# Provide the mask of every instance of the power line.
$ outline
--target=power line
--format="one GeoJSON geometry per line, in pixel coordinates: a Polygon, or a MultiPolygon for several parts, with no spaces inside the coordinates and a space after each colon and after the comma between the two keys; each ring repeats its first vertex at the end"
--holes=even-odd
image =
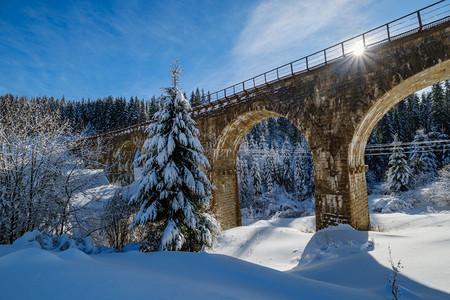
{"type": "MultiPolygon", "coordinates": [[[[450,139],[443,140],[439,140],[408,142],[399,142],[394,145],[392,143],[388,144],[371,144],[366,147],[365,156],[391,155],[392,151],[395,146],[401,146],[404,151],[404,154],[416,153],[437,152],[450,151],[450,139]],[[428,150],[411,151],[418,146],[426,146],[428,150]]],[[[307,150],[291,150],[275,149],[273,148],[269,150],[256,149],[240,150],[239,149],[238,154],[240,156],[249,154],[256,157],[261,157],[266,155],[270,155],[271,152],[275,152],[278,156],[284,157],[294,155],[301,158],[312,157],[311,151],[307,150]]],[[[221,149],[222,151],[225,150],[232,150],[230,149],[221,149]]],[[[219,151],[215,149],[214,151],[219,151]]]]}
{"type": "MultiPolygon", "coordinates": [[[[425,144],[444,143],[449,143],[450,141],[449,139],[444,139],[446,140],[435,140],[410,142],[401,142],[395,143],[398,145],[414,145],[425,144]]],[[[390,144],[370,144],[366,146],[366,150],[367,149],[378,147],[392,147],[392,143],[388,143],[390,144]]]]}
{"type": "MultiPolygon", "coordinates": [[[[403,152],[403,154],[418,153],[438,152],[442,152],[448,150],[446,149],[437,149],[439,150],[435,150],[425,151],[427,150],[419,151],[415,151],[403,152]]],[[[391,152],[381,152],[377,153],[365,153],[365,156],[369,156],[384,155],[390,155],[393,153],[391,152]]]]}
{"type": "Polygon", "coordinates": [[[379,145],[373,145],[373,147],[368,149],[366,146],[366,151],[365,155],[369,156],[378,155],[388,155],[392,154],[392,151],[395,146],[400,146],[405,145],[407,146],[402,147],[402,150],[408,150],[403,152],[405,154],[409,154],[415,152],[415,153],[434,152],[450,151],[450,140],[437,140],[435,141],[409,142],[399,143],[395,145],[391,144],[383,144],[383,147],[375,147],[379,145]],[[416,147],[420,147],[421,146],[426,146],[429,150],[423,150],[413,151],[416,147]]]}

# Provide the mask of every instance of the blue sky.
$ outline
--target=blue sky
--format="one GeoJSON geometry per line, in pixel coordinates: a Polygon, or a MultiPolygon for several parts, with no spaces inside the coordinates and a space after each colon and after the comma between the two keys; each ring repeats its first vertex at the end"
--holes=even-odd
{"type": "Polygon", "coordinates": [[[147,99],[154,95],[159,95],[162,87],[169,85],[169,69],[173,60],[180,59],[183,70],[181,88],[188,93],[197,86],[213,92],[341,41],[433,3],[436,1],[416,0],[270,0],[252,1],[248,0],[158,1],[145,0],[95,1],[62,1],[0,0],[0,94],[10,93],[19,95],[64,97],[69,100],[92,99],[109,96],[136,96],[147,99]]]}

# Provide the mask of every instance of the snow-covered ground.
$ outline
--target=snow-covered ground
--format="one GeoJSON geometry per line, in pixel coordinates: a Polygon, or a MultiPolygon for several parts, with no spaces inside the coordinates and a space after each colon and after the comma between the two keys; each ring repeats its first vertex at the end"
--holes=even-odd
{"type": "Polygon", "coordinates": [[[0,299],[59,299],[63,298],[84,299],[297,299],[370,299],[391,298],[388,281],[392,273],[389,260],[388,248],[391,248],[394,263],[400,260],[404,267],[400,274],[400,290],[405,299],[450,299],[450,211],[439,212],[410,215],[405,213],[371,214],[372,223],[383,231],[358,232],[347,226],[341,226],[313,233],[314,217],[260,221],[252,225],[232,229],[222,233],[214,249],[215,254],[207,253],[141,253],[137,251],[88,255],[76,249],[56,252],[14,245],[10,246],[0,246],[0,299]]]}
{"type": "Polygon", "coordinates": [[[342,299],[393,299],[388,282],[393,275],[389,255],[390,248],[393,263],[400,261],[403,268],[399,275],[400,294],[402,299],[450,299],[450,215],[448,179],[439,181],[416,192],[407,193],[400,197],[384,196],[370,196],[371,208],[385,212],[400,207],[400,211],[388,213],[371,213],[372,232],[360,232],[344,225],[315,232],[315,220],[312,216],[297,218],[275,218],[228,230],[221,233],[211,253],[184,253],[174,252],[142,253],[135,251],[120,253],[105,253],[88,255],[74,248],[61,252],[44,250],[19,243],[0,246],[0,299],[342,299]]]}
{"type": "Polygon", "coordinates": [[[450,211],[439,211],[441,212],[418,214],[396,213],[371,215],[372,224],[380,231],[359,232],[348,226],[340,226],[313,233],[315,217],[306,217],[295,219],[278,219],[257,222],[252,225],[228,230],[222,233],[217,242],[213,252],[235,257],[292,274],[324,283],[359,290],[361,298],[391,298],[388,279],[393,275],[389,259],[389,247],[391,251],[394,264],[401,260],[400,287],[405,299],[450,299],[450,211]]]}
{"type": "Polygon", "coordinates": [[[392,298],[389,287],[389,280],[393,274],[389,254],[390,248],[393,265],[397,265],[400,260],[402,266],[399,285],[404,299],[450,299],[450,177],[448,173],[419,189],[406,192],[396,196],[388,195],[370,195],[369,200],[372,231],[360,232],[344,225],[315,232],[315,216],[292,219],[275,218],[259,221],[251,225],[235,228],[225,231],[218,237],[213,252],[227,255],[288,273],[333,285],[342,286],[354,289],[360,289],[361,297],[368,298],[392,298]],[[379,211],[384,213],[373,213],[379,211]]]}

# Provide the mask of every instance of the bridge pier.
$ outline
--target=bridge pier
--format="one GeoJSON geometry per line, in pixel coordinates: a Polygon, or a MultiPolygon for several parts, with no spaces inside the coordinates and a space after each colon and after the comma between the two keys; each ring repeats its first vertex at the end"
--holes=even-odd
{"type": "MultiPolygon", "coordinates": [[[[314,149],[315,145],[313,141],[311,145],[313,156],[314,170],[316,217],[316,230],[339,224],[348,224],[359,230],[368,230],[370,223],[369,217],[368,202],[365,173],[368,166],[350,167],[348,163],[347,156],[345,151],[341,151],[337,154],[332,154],[331,149],[326,149],[322,148],[314,149]]],[[[334,149],[337,144],[333,144],[334,149]]]]}
{"type": "Polygon", "coordinates": [[[237,174],[235,157],[229,153],[226,153],[222,155],[220,160],[216,161],[211,170],[212,181],[216,188],[212,190],[213,196],[211,206],[214,212],[221,224],[222,229],[228,229],[242,225],[241,218],[239,194],[238,178],[237,174]]]}
{"type": "Polygon", "coordinates": [[[368,200],[366,177],[366,172],[368,169],[368,165],[361,165],[363,166],[349,167],[349,179],[350,201],[350,225],[355,228],[359,230],[370,230],[370,222],[368,200]]]}

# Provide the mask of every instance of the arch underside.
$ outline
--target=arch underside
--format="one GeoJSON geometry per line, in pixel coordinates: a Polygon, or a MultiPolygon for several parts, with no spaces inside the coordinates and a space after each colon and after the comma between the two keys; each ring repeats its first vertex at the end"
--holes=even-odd
{"type": "Polygon", "coordinates": [[[224,229],[242,225],[241,219],[236,162],[238,151],[243,140],[250,130],[257,124],[271,117],[279,117],[282,115],[266,110],[258,110],[249,112],[239,116],[236,120],[233,121],[223,129],[215,144],[212,155],[212,181],[216,188],[213,192],[213,209],[221,224],[224,229]]]}
{"type": "Polygon", "coordinates": [[[136,152],[141,149],[144,142],[148,137],[146,134],[141,134],[133,136],[126,135],[119,138],[112,142],[116,144],[113,152],[108,155],[109,159],[108,165],[107,176],[110,183],[119,186],[125,186],[132,183],[134,180],[134,163],[136,152]]]}
{"type": "Polygon", "coordinates": [[[241,218],[239,192],[236,164],[237,157],[240,146],[243,140],[253,127],[269,118],[280,117],[286,118],[279,113],[263,109],[248,112],[241,115],[224,128],[221,133],[215,144],[212,157],[212,180],[217,189],[213,191],[213,204],[215,212],[221,222],[223,228],[229,228],[241,225],[241,218]]]}
{"type": "Polygon", "coordinates": [[[251,111],[240,116],[226,127],[218,138],[215,147],[214,145],[213,161],[213,165],[224,158],[231,158],[230,162],[234,163],[237,157],[240,145],[245,137],[254,126],[270,118],[277,117],[284,117],[278,113],[266,110],[259,110],[257,111],[251,111]]]}
{"type": "Polygon", "coordinates": [[[384,115],[396,105],[410,95],[432,85],[450,79],[450,61],[446,60],[418,73],[403,81],[394,87],[377,100],[375,102],[368,110],[356,128],[350,145],[349,146],[349,157],[348,157],[351,167],[361,166],[364,165],[364,158],[365,148],[372,131],[378,122],[382,119],[384,115]]]}
{"type": "Polygon", "coordinates": [[[361,229],[368,230],[370,225],[368,199],[365,173],[369,167],[364,163],[365,148],[372,131],[385,114],[397,104],[408,96],[429,86],[448,79],[450,75],[448,67],[450,63],[447,59],[447,61],[439,63],[412,76],[396,85],[373,103],[369,108],[355,129],[348,151],[349,184],[350,208],[349,207],[350,224],[357,229],[361,229]]]}

